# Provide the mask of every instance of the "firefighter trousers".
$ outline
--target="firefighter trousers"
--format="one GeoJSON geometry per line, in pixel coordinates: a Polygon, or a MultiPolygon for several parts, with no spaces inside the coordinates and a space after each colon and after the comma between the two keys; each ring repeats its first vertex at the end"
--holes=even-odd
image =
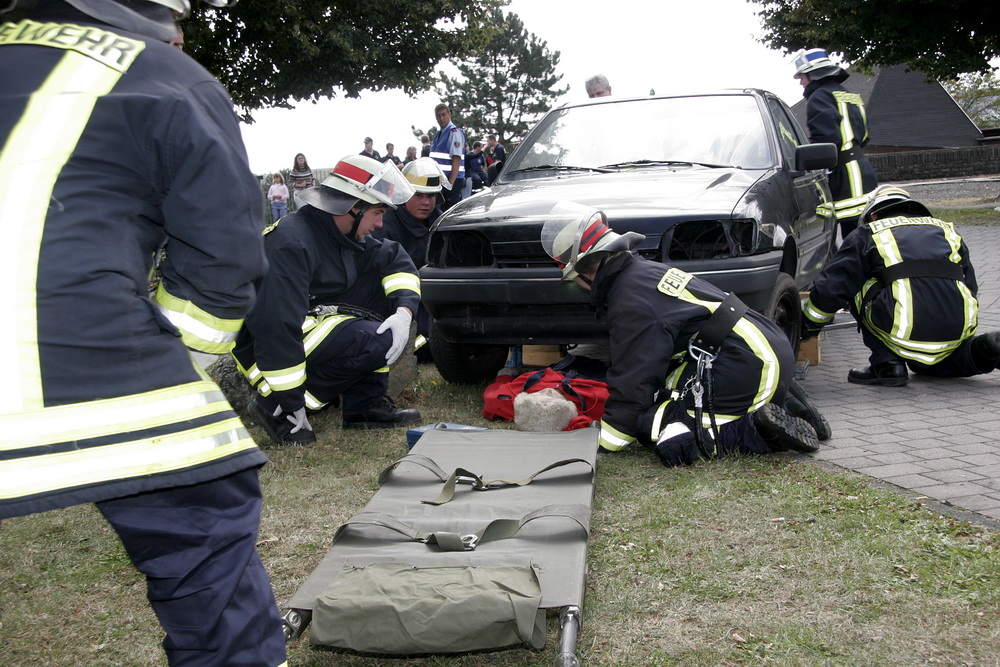
{"type": "Polygon", "coordinates": [[[972,353],[972,338],[966,339],[948,356],[936,364],[928,365],[915,361],[902,359],[869,330],[862,326],[861,331],[864,344],[868,347],[871,353],[869,360],[872,365],[885,362],[893,362],[904,363],[913,373],[942,377],[968,377],[991,372],[994,368],[988,365],[984,369],[977,364],[972,353]]]}
{"type": "Polygon", "coordinates": [[[261,503],[258,471],[254,468],[209,482],[136,495],[95,504],[116,531],[135,567],[146,576],[148,598],[166,634],[163,644],[171,667],[243,666],[274,667],[286,663],[282,626],[270,582],[256,549],[261,503]]]}

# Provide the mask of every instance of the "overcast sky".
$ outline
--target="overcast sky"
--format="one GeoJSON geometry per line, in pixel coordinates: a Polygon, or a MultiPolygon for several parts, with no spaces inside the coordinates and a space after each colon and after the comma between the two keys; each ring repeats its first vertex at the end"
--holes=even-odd
{"type": "MultiPolygon", "coordinates": [[[[801,87],[792,77],[791,55],[771,50],[756,41],[761,32],[756,5],[744,0],[704,0],[693,2],[639,0],[512,0],[506,10],[518,14],[528,32],[547,42],[548,49],[562,54],[557,72],[564,75],[560,85],[571,88],[556,104],[587,98],[582,84],[589,76],[601,72],[609,78],[615,96],[645,96],[653,89],[658,94],[740,87],[757,87],[772,91],[791,105],[801,98],[801,87]]],[[[252,169],[258,174],[291,167],[295,153],[304,152],[313,168],[331,167],[342,156],[362,151],[364,136],[372,136],[375,148],[384,154],[385,143],[394,142],[396,155],[404,156],[407,145],[419,145],[409,126],[425,129],[434,124],[433,107],[439,100],[434,91],[412,98],[398,91],[365,94],[359,99],[336,98],[318,103],[299,103],[294,110],[264,110],[254,113],[256,123],[242,127],[252,169]]],[[[626,134],[641,142],[641,128],[622,128],[626,134]]]]}

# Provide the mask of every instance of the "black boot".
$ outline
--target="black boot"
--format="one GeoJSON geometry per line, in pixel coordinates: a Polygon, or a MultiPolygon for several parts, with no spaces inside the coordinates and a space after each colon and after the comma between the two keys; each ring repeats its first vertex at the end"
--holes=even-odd
{"type": "Polygon", "coordinates": [[[316,439],[315,433],[310,430],[302,429],[295,433],[291,433],[293,426],[284,416],[273,416],[272,412],[254,397],[247,405],[247,412],[253,421],[264,429],[275,444],[280,445],[305,445],[315,443],[316,439]]]}
{"type": "Polygon", "coordinates": [[[344,414],[342,427],[346,429],[388,428],[407,426],[417,424],[422,419],[419,411],[412,409],[399,409],[395,404],[392,399],[387,396],[383,396],[372,406],[363,412],[352,414],[344,414]]]}
{"type": "Polygon", "coordinates": [[[805,420],[792,415],[779,405],[767,403],[752,415],[754,425],[758,433],[772,451],[777,452],[792,450],[805,453],[814,452],[819,449],[819,442],[815,431],[811,425],[805,420]]]}
{"type": "Polygon", "coordinates": [[[871,385],[880,384],[884,386],[895,387],[905,386],[908,382],[908,372],[904,363],[897,361],[889,361],[880,363],[860,369],[851,369],[848,374],[848,383],[871,385]]]}
{"type": "Polygon", "coordinates": [[[973,362],[980,371],[984,373],[996,368],[1000,368],[1000,332],[992,332],[974,337],[971,344],[971,354],[973,362]]]}
{"type": "Polygon", "coordinates": [[[794,379],[789,388],[789,392],[784,404],[786,411],[795,416],[805,420],[813,427],[819,440],[828,440],[832,435],[832,430],[828,422],[816,408],[808,400],[804,389],[794,379]]]}

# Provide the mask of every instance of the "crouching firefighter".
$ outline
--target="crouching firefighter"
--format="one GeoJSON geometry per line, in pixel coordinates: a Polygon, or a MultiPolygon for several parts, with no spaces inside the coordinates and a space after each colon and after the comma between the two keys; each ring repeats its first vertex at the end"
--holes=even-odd
{"type": "Polygon", "coordinates": [[[249,415],[266,430],[276,444],[308,444],[316,440],[306,413],[342,401],[344,428],[382,428],[413,424],[421,420],[418,411],[398,409],[387,393],[389,366],[399,358],[408,340],[412,318],[420,301],[419,279],[412,261],[399,243],[371,238],[386,209],[407,202],[414,190],[391,161],[384,164],[356,154],[339,161],[328,178],[317,187],[296,193],[300,208],[265,230],[264,243],[269,269],[258,285],[258,298],[238,336],[233,355],[241,371],[258,392],[248,406],[249,415]]]}
{"type": "Polygon", "coordinates": [[[908,384],[908,366],[914,373],[944,377],[964,377],[992,372],[1000,363],[1000,331],[976,335],[978,320],[977,283],[968,248],[951,223],[935,219],[924,205],[911,199],[906,191],[894,186],[881,186],[872,193],[871,201],[861,214],[861,226],[849,235],[815,282],[804,312],[804,338],[813,337],[833,319],[837,310],[847,305],[857,322],[864,344],[870,349],[869,366],[848,371],[849,383],[896,387],[908,384]]]}
{"type": "Polygon", "coordinates": [[[829,438],[829,426],[799,390],[793,404],[800,417],[783,408],[793,381],[794,358],[789,340],[774,323],[712,285],[683,271],[643,259],[631,251],[645,238],[631,231],[620,236],[609,228],[604,213],[569,201],[556,204],[542,227],[542,243],[548,253],[563,267],[563,276],[591,293],[591,305],[607,309],[612,364],[606,376],[610,391],[601,425],[600,446],[615,452],[637,441],[652,445],[663,464],[674,466],[736,453],[759,454],[791,450],[808,453],[818,449],[817,428],[829,438]]]}

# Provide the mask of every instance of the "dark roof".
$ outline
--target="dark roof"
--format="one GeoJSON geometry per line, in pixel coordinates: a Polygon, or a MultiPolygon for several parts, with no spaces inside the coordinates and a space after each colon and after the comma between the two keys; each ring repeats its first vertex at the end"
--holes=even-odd
{"type": "MultiPolygon", "coordinates": [[[[868,148],[957,148],[981,145],[982,134],[973,122],[938,81],[928,82],[923,72],[907,71],[905,64],[885,68],[876,68],[871,76],[854,72],[842,85],[849,91],[860,94],[865,105],[871,138],[868,148]]],[[[792,106],[793,113],[802,126],[806,127],[804,98],[792,106]]]]}

